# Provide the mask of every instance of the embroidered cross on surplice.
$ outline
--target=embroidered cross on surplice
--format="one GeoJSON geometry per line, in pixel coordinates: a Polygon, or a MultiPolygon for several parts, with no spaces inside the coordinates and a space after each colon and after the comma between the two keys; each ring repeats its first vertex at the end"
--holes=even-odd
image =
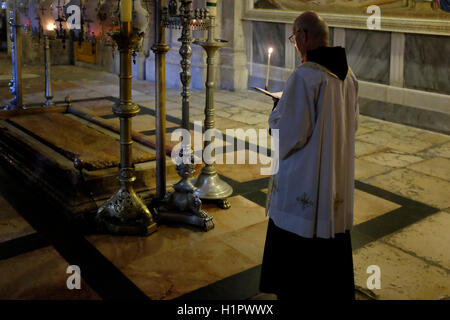
{"type": "Polygon", "coordinates": [[[301,205],[303,210],[313,205],[313,202],[309,199],[308,195],[304,192],[301,196],[296,198],[297,202],[301,205]]]}

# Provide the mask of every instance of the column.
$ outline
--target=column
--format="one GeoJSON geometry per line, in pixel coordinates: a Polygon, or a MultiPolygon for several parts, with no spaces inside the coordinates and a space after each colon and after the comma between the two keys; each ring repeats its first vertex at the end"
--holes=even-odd
{"type": "Polygon", "coordinates": [[[220,63],[221,67],[220,76],[220,88],[222,89],[239,91],[240,90],[246,90],[248,82],[248,74],[246,50],[246,43],[244,35],[244,27],[242,19],[245,9],[245,2],[241,0],[226,0],[226,5],[222,4],[219,8],[219,15],[221,19],[221,25],[220,29],[221,38],[230,42],[230,46],[222,49],[220,53],[220,63]]]}
{"type": "Polygon", "coordinates": [[[404,85],[404,62],[405,40],[405,33],[391,32],[391,44],[390,67],[390,86],[403,87],[404,85]]]}

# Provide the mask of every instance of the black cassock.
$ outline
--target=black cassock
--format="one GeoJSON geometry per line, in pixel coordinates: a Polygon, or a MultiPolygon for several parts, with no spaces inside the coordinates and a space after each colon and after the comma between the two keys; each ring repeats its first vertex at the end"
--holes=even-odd
{"type": "Polygon", "coordinates": [[[305,238],[277,227],[270,218],[267,233],[262,266],[260,284],[260,291],[267,293],[277,293],[279,300],[296,300],[300,303],[304,300],[342,300],[351,301],[355,298],[354,293],[355,292],[351,239],[349,231],[335,234],[335,238],[324,239],[320,238],[305,238]]]}

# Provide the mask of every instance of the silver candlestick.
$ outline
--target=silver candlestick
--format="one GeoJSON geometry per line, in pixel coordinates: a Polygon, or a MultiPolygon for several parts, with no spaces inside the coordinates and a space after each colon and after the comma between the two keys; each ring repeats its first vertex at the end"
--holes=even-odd
{"type": "MultiPolygon", "coordinates": [[[[166,195],[162,201],[158,199],[152,203],[152,207],[157,208],[157,216],[158,222],[167,222],[184,223],[201,227],[206,231],[214,228],[213,217],[208,215],[202,208],[202,203],[196,191],[196,188],[190,180],[195,170],[194,158],[192,153],[190,141],[183,140],[181,149],[179,154],[181,159],[189,159],[191,163],[185,163],[182,160],[177,166],[177,172],[180,176],[182,180],[173,186],[175,191],[166,195]]],[[[192,42],[192,30],[205,30],[209,25],[209,21],[206,8],[193,10],[192,0],[180,0],[180,4],[179,8],[176,0],[170,0],[169,5],[156,13],[161,15],[161,23],[165,28],[183,29],[179,40],[182,44],[179,51],[181,58],[181,67],[180,78],[182,85],[182,128],[189,131],[190,127],[189,114],[189,109],[190,85],[191,77],[190,68],[191,64],[190,59],[192,52],[191,46],[192,42]]]]}
{"type": "Polygon", "coordinates": [[[46,33],[44,36],[44,45],[45,67],[45,95],[46,99],[45,106],[47,107],[54,106],[53,98],[53,94],[51,80],[51,62],[50,45],[50,41],[49,37],[46,33]]]}
{"type": "Polygon", "coordinates": [[[9,84],[10,92],[14,97],[10,102],[5,108],[6,110],[21,109],[25,108],[23,102],[23,98],[22,67],[22,40],[20,20],[18,11],[19,9],[17,1],[13,1],[10,5],[9,12],[9,19],[11,46],[12,68],[12,78],[9,84]]]}
{"type": "MultiPolygon", "coordinates": [[[[206,93],[205,119],[204,124],[204,131],[215,128],[215,122],[214,115],[215,111],[214,106],[215,69],[214,68],[216,52],[221,48],[228,45],[228,42],[224,40],[218,40],[214,38],[215,34],[215,16],[211,14],[210,19],[211,23],[208,30],[208,37],[206,41],[194,41],[194,43],[203,47],[207,54],[207,66],[206,93]]],[[[195,180],[194,184],[197,189],[197,193],[201,199],[212,200],[218,200],[219,208],[226,209],[230,208],[230,203],[226,198],[230,196],[233,192],[232,187],[220,178],[214,165],[214,160],[211,162],[204,159],[205,164],[200,175],[195,180]]],[[[215,141],[205,141],[204,148],[205,149],[215,141]]],[[[212,152],[212,158],[216,157],[214,148],[212,152]]]]}

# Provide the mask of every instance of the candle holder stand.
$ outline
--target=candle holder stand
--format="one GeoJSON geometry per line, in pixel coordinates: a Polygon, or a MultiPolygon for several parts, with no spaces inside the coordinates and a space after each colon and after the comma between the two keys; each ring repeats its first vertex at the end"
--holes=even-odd
{"type": "Polygon", "coordinates": [[[17,1],[13,1],[9,9],[9,21],[11,45],[12,69],[12,78],[9,83],[9,89],[14,98],[3,108],[6,110],[23,109],[27,109],[23,103],[23,92],[22,69],[22,39],[21,30],[23,27],[20,23],[19,14],[18,10],[19,10],[17,1]]]}
{"type": "Polygon", "coordinates": [[[134,165],[132,162],[132,123],[131,118],[138,114],[140,110],[138,106],[132,102],[132,74],[131,69],[132,51],[140,42],[144,34],[132,31],[131,22],[122,22],[120,31],[111,32],[111,36],[117,44],[120,51],[120,101],[113,108],[113,112],[120,117],[120,152],[121,156],[119,170],[120,190],[100,207],[95,217],[96,224],[101,231],[105,231],[116,234],[137,235],[149,235],[157,230],[157,226],[150,211],[139,196],[135,192],[133,188],[133,183],[136,179],[134,171],[134,165]]]}
{"type": "MultiPolygon", "coordinates": [[[[210,18],[211,23],[208,30],[208,36],[207,40],[197,40],[193,43],[199,45],[207,52],[207,77],[205,85],[206,89],[205,117],[204,126],[204,131],[215,128],[214,90],[215,70],[214,71],[215,57],[216,53],[219,49],[228,45],[228,41],[215,39],[215,17],[210,18]]],[[[201,173],[193,182],[197,189],[197,193],[201,199],[217,201],[219,207],[223,209],[230,209],[230,203],[226,198],[230,196],[233,192],[232,187],[220,178],[214,165],[215,161],[211,162],[204,159],[205,165],[202,169],[201,173]]],[[[205,141],[204,148],[205,149],[215,141],[205,141]]],[[[214,148],[212,152],[212,158],[216,157],[214,148]]]]}
{"type": "Polygon", "coordinates": [[[51,60],[50,43],[50,39],[48,34],[44,34],[44,46],[45,68],[45,96],[46,98],[45,107],[49,107],[54,106],[53,97],[52,85],[51,80],[51,60]]]}
{"type": "MultiPolygon", "coordinates": [[[[173,186],[175,192],[166,194],[163,199],[156,197],[150,206],[157,208],[157,218],[158,222],[165,222],[184,223],[200,227],[205,231],[211,230],[214,226],[213,217],[208,215],[202,208],[202,203],[197,193],[197,189],[190,180],[195,170],[194,156],[192,154],[190,141],[183,141],[181,150],[179,155],[181,159],[189,159],[191,163],[184,163],[182,160],[177,166],[177,172],[180,176],[182,180],[173,186]]],[[[161,26],[161,32],[164,32],[164,28],[182,29],[181,36],[178,40],[182,43],[179,52],[181,56],[181,67],[180,78],[182,85],[182,128],[189,131],[190,127],[189,114],[189,105],[191,73],[190,72],[192,50],[191,46],[192,42],[192,30],[206,30],[210,24],[207,8],[197,9],[193,10],[193,5],[191,0],[180,0],[179,8],[176,0],[170,0],[168,7],[157,7],[156,16],[160,15],[160,22],[158,17],[156,19],[161,26]]],[[[157,91],[162,89],[158,84],[156,97],[161,97],[161,93],[157,91]]],[[[164,67],[157,65],[157,70],[164,67]]],[[[159,129],[164,129],[160,124],[159,129]]],[[[162,71],[157,71],[160,75],[162,71]]],[[[162,131],[158,134],[164,134],[162,131]]]]}
{"type": "Polygon", "coordinates": [[[161,19],[161,13],[164,7],[164,0],[154,0],[155,24],[155,43],[151,48],[155,55],[155,81],[156,85],[155,92],[156,128],[156,192],[155,199],[162,200],[166,194],[166,152],[165,148],[166,120],[166,89],[165,58],[167,53],[170,49],[165,42],[165,31],[161,19]]]}

